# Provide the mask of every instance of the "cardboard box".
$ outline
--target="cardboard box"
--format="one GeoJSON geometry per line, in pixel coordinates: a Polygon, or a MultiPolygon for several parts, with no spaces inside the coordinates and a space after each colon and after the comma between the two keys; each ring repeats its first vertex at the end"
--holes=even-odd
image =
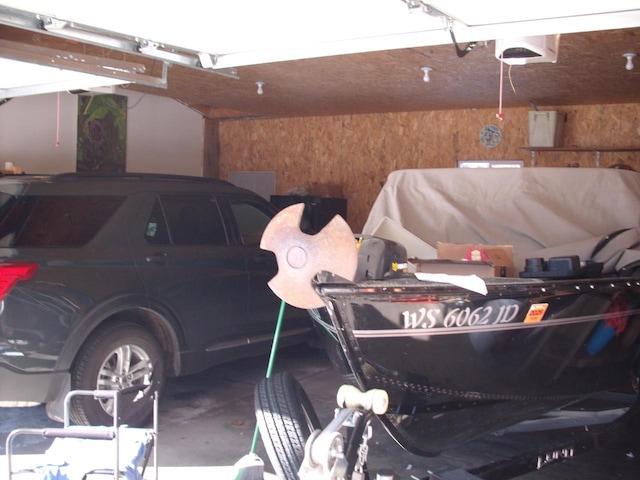
{"type": "Polygon", "coordinates": [[[495,277],[495,272],[494,265],[488,261],[473,261],[451,260],[432,260],[412,259],[408,261],[408,271],[411,273],[419,272],[439,274],[458,275],[476,275],[480,277],[495,277]]]}
{"type": "Polygon", "coordinates": [[[438,255],[438,259],[442,260],[469,261],[477,261],[490,262],[494,268],[494,276],[513,277],[517,276],[513,262],[513,245],[459,244],[438,242],[437,247],[438,255]]]}

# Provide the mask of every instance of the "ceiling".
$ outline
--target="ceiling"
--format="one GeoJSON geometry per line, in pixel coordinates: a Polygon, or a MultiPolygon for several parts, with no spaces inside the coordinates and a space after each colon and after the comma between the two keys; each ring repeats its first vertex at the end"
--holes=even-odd
{"type": "MultiPolygon", "coordinates": [[[[212,118],[271,118],[471,108],[489,108],[583,104],[640,103],[640,57],[635,57],[635,69],[626,70],[624,53],[640,53],[640,0],[564,2],[541,0],[530,6],[508,0],[431,2],[427,5],[417,0],[326,0],[320,3],[285,0],[206,2],[183,0],[180,9],[152,6],[147,2],[110,1],[108,9],[95,9],[90,2],[38,0],[0,2],[0,42],[47,49],[116,62],[132,62],[143,68],[128,76],[139,82],[125,86],[129,90],[174,98],[212,118]],[[495,39],[559,34],[560,38],[556,63],[503,64],[496,57],[495,39]],[[81,42],[69,35],[69,27],[89,34],[81,42]],[[43,29],[42,24],[62,20],[62,28],[43,29]],[[430,67],[429,82],[424,82],[422,67],[430,67]],[[261,95],[256,82],[264,82],[261,95]]],[[[7,50],[0,47],[0,56],[8,57],[7,50]]],[[[29,58],[36,61],[32,50],[29,58]]]]}

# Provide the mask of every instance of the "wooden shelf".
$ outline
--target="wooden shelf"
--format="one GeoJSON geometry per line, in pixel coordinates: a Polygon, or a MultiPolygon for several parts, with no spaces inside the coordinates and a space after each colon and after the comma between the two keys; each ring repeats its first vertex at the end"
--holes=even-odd
{"type": "Polygon", "coordinates": [[[640,152],[640,147],[522,147],[522,149],[530,152],[531,158],[531,166],[535,167],[535,152],[593,152],[596,156],[596,167],[600,168],[600,158],[602,152],[640,152]]]}

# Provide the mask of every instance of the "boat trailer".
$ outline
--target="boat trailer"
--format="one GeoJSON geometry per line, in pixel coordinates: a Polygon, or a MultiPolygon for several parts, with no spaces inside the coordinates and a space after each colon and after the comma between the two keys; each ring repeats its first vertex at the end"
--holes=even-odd
{"type": "MultiPolygon", "coordinates": [[[[511,457],[494,461],[468,469],[454,468],[436,472],[430,472],[424,477],[411,477],[417,480],[507,480],[536,471],[560,462],[568,462],[580,455],[605,446],[617,440],[632,427],[633,422],[639,420],[640,403],[636,394],[628,393],[605,392],[592,398],[607,405],[603,410],[587,410],[583,409],[554,411],[538,419],[526,421],[494,434],[498,435],[568,429],[578,429],[570,438],[511,457]]],[[[384,414],[388,405],[388,396],[384,390],[373,390],[362,392],[352,385],[344,385],[338,390],[337,399],[338,406],[333,419],[323,430],[312,433],[305,446],[305,456],[299,474],[301,480],[393,480],[393,472],[379,471],[373,476],[367,469],[368,443],[372,436],[374,415],[384,414]]]]}

